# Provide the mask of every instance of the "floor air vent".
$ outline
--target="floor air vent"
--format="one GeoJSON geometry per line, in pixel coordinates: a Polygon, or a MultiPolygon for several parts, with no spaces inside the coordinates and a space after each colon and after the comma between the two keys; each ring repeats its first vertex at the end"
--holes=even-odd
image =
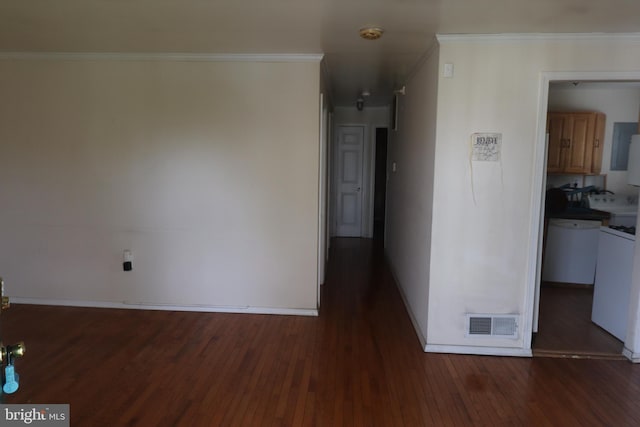
{"type": "Polygon", "coordinates": [[[490,337],[513,338],[518,338],[518,315],[493,315],[471,314],[467,314],[467,337],[490,337]]]}

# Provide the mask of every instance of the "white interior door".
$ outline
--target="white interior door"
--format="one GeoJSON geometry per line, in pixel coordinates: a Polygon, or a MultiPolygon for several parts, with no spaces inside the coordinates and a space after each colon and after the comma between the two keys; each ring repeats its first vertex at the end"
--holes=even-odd
{"type": "Polygon", "coordinates": [[[362,189],[363,179],[364,126],[340,126],[338,130],[336,151],[337,163],[335,180],[337,197],[336,210],[336,235],[344,237],[360,237],[362,233],[362,207],[363,193],[362,189]]]}

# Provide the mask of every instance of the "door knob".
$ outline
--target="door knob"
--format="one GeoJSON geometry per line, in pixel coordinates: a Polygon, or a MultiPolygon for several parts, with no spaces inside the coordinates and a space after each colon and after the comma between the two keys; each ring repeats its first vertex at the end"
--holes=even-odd
{"type": "Polygon", "coordinates": [[[19,342],[19,343],[12,345],[10,345],[6,347],[6,351],[10,356],[11,357],[21,357],[25,355],[26,349],[24,342],[19,342]]]}
{"type": "Polygon", "coordinates": [[[20,342],[16,344],[12,345],[3,346],[1,341],[0,344],[0,364],[6,361],[8,365],[13,363],[13,358],[18,358],[24,356],[26,349],[24,342],[20,342]]]}
{"type": "Polygon", "coordinates": [[[4,296],[4,282],[2,278],[0,278],[0,294],[1,298],[0,311],[4,311],[10,307],[10,303],[9,298],[10,297],[4,296]]]}

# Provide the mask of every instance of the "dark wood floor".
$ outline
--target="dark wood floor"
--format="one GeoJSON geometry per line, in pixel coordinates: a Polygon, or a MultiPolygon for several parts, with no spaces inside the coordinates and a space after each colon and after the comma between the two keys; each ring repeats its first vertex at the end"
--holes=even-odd
{"type": "Polygon", "coordinates": [[[333,241],[332,255],[319,318],[307,317],[94,309],[15,305],[4,314],[3,323],[5,343],[24,338],[28,347],[27,355],[16,363],[21,377],[21,390],[7,398],[8,403],[70,403],[72,426],[371,426],[523,425],[592,426],[640,426],[640,367],[625,361],[495,357],[423,353],[381,253],[368,240],[344,239],[333,241]]]}
{"type": "Polygon", "coordinates": [[[591,321],[591,313],[593,297],[593,288],[550,285],[542,285],[540,299],[539,331],[534,342],[534,354],[544,356],[577,357],[593,357],[622,358],[623,343],[591,321]]]}

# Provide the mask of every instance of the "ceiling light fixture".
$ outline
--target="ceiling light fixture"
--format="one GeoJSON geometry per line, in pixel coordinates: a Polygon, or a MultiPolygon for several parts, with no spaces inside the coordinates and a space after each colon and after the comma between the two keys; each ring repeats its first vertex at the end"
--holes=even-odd
{"type": "Polygon", "coordinates": [[[364,27],[359,30],[359,34],[361,38],[368,40],[377,40],[383,35],[384,31],[382,28],[376,27],[364,27]]]}
{"type": "Polygon", "coordinates": [[[370,96],[370,92],[367,90],[363,90],[358,97],[356,103],[356,107],[358,111],[363,111],[364,107],[365,98],[370,96]]]}

